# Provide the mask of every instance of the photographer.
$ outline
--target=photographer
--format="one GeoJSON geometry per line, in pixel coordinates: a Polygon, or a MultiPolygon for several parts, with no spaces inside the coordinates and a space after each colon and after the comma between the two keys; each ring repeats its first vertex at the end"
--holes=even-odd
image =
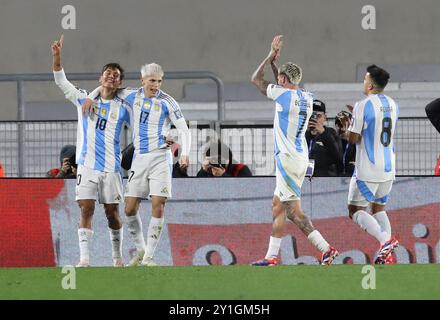
{"type": "Polygon", "coordinates": [[[213,144],[206,150],[204,161],[203,159],[202,167],[197,174],[197,177],[248,177],[252,176],[252,172],[250,170],[247,165],[239,163],[233,163],[233,158],[232,151],[225,145],[218,140],[217,144],[213,144]]]}
{"type": "Polygon", "coordinates": [[[54,168],[50,170],[46,173],[46,177],[51,178],[65,178],[63,179],[72,178],[76,178],[76,171],[77,167],[76,163],[76,147],[73,145],[66,145],[61,148],[60,154],[60,158],[61,168],[54,168]]]}
{"type": "MultiPolygon", "coordinates": [[[[342,110],[336,115],[335,120],[335,125],[336,131],[341,139],[342,147],[342,166],[339,173],[343,176],[352,176],[354,171],[355,166],[356,150],[356,145],[349,142],[348,139],[348,128],[350,124],[352,118],[352,114],[348,111],[342,110]]],[[[348,105],[346,106],[349,110],[353,108],[348,105]]]]}
{"type": "Polygon", "coordinates": [[[313,100],[313,113],[310,119],[306,133],[306,138],[309,150],[309,159],[313,159],[315,161],[314,170],[314,176],[338,176],[340,168],[342,168],[342,156],[343,154],[341,140],[335,130],[324,125],[327,119],[325,104],[319,100],[313,100]]]}

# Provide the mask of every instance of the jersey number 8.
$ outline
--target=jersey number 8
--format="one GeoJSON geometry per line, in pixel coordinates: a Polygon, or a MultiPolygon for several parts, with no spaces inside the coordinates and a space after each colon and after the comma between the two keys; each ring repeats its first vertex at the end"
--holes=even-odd
{"type": "Polygon", "coordinates": [[[391,142],[392,124],[391,118],[387,117],[386,117],[382,119],[382,131],[380,136],[380,140],[382,144],[384,147],[388,147],[389,146],[391,142]]]}

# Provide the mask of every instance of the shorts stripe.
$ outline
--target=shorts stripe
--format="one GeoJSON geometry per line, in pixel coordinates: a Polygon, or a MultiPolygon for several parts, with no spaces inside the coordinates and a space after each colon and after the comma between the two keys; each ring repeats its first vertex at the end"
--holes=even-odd
{"type": "Polygon", "coordinates": [[[301,197],[301,190],[297,184],[293,181],[291,177],[287,175],[287,174],[282,166],[281,162],[278,155],[275,156],[277,166],[284,179],[289,186],[296,195],[297,197],[301,197]]]}
{"type": "Polygon", "coordinates": [[[379,203],[385,204],[387,203],[389,199],[389,195],[385,195],[384,197],[378,198],[374,200],[374,202],[379,203]]]}
{"type": "Polygon", "coordinates": [[[375,200],[373,193],[368,189],[368,187],[365,182],[360,180],[356,180],[357,185],[361,193],[365,198],[367,201],[372,202],[375,200]]]}

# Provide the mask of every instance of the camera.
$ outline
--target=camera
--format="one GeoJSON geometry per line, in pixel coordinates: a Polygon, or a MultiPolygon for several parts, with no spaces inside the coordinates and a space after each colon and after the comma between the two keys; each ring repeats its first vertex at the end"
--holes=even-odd
{"type": "Polygon", "coordinates": [[[210,161],[209,165],[212,167],[221,168],[223,168],[223,165],[218,163],[211,163],[210,161]]]}
{"type": "Polygon", "coordinates": [[[313,112],[310,119],[314,120],[315,122],[318,118],[318,113],[315,111],[313,111],[313,112]]]}

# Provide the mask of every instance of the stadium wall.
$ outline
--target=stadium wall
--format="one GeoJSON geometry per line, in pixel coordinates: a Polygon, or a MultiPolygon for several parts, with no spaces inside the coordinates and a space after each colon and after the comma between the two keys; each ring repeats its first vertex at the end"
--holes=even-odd
{"type": "MultiPolygon", "coordinates": [[[[166,206],[166,223],[155,259],[160,265],[223,265],[246,264],[261,257],[265,254],[271,229],[271,199],[275,184],[275,178],[173,179],[173,198],[166,206]]],[[[39,179],[0,179],[0,267],[26,267],[75,265],[79,256],[77,234],[79,211],[75,200],[75,180],[39,179]]],[[[398,235],[401,243],[396,253],[398,263],[440,263],[440,200],[437,190],[439,180],[435,177],[418,178],[398,178],[394,184],[388,210],[394,233],[398,235]]],[[[346,214],[346,201],[349,178],[315,178],[304,183],[302,201],[304,209],[312,218],[314,224],[329,241],[338,248],[341,253],[334,263],[353,263],[358,264],[371,263],[378,246],[376,241],[351,221],[346,214]]],[[[320,255],[293,224],[289,223],[282,243],[281,256],[282,264],[317,264],[320,255]]],[[[97,205],[93,227],[95,232],[91,247],[92,266],[111,266],[111,248],[106,220],[102,207],[97,205]]],[[[136,251],[125,227],[123,248],[124,260],[128,261],[136,251]]],[[[144,201],[140,208],[144,229],[147,230],[151,210],[149,202],[144,201]]]]}
{"type": "MultiPolygon", "coordinates": [[[[141,64],[153,61],[162,64],[167,71],[193,70],[208,70],[216,73],[226,82],[249,82],[250,76],[267,53],[270,42],[275,34],[283,34],[285,38],[282,60],[292,60],[302,66],[304,71],[303,82],[356,82],[356,65],[372,63],[392,65],[427,65],[440,64],[440,43],[436,40],[440,31],[438,20],[440,9],[436,0],[386,0],[342,0],[334,1],[312,0],[201,0],[123,1],[77,0],[68,2],[48,0],[2,0],[0,4],[0,25],[2,46],[0,46],[0,73],[50,73],[52,60],[49,45],[64,32],[65,38],[63,62],[66,72],[98,72],[105,63],[116,60],[122,64],[127,71],[138,71],[141,64]],[[376,30],[364,30],[360,24],[363,18],[362,9],[365,5],[373,5],[376,10],[376,30]],[[66,4],[75,7],[75,29],[63,29],[62,20],[67,16],[61,10],[66,4]]],[[[53,84],[34,83],[26,87],[27,102],[64,101],[64,97],[53,84]]],[[[5,83],[0,89],[3,104],[0,109],[0,120],[16,120],[15,83],[5,83]]],[[[179,86],[166,81],[166,89],[179,99],[179,86]]],[[[77,85],[90,89],[96,86],[96,82],[77,85]]],[[[426,79],[421,74],[416,79],[426,79]]]]}

